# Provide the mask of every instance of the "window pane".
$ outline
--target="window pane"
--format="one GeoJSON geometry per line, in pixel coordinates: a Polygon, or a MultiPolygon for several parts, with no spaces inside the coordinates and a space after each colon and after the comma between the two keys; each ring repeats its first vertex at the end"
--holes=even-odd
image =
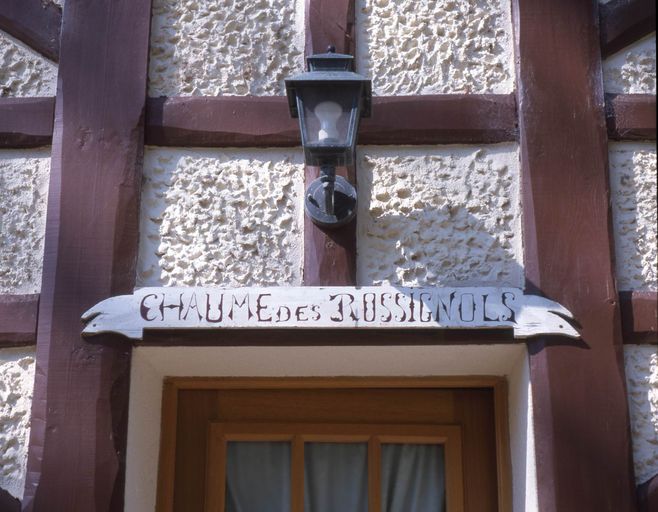
{"type": "Polygon", "coordinates": [[[304,448],[305,452],[305,505],[304,512],[367,512],[368,506],[368,498],[367,443],[306,443],[304,448]]]}
{"type": "Polygon", "coordinates": [[[227,448],[226,481],[226,512],[290,512],[291,467],[291,452],[290,443],[280,442],[229,442],[227,448]]]}
{"type": "Polygon", "coordinates": [[[443,445],[400,444],[382,444],[382,512],[407,512],[412,510],[416,512],[445,512],[445,482],[444,449],[443,445]]]}

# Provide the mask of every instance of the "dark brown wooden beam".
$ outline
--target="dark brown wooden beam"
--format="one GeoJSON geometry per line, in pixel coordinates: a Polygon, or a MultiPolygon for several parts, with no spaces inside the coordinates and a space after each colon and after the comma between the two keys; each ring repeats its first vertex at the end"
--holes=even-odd
{"type": "Polygon", "coordinates": [[[630,430],[622,353],[620,314],[614,280],[613,242],[607,173],[608,144],[605,120],[596,2],[565,0],[514,0],[513,5],[516,26],[517,86],[519,114],[525,265],[528,293],[540,293],[570,308],[580,326],[582,345],[552,346],[542,338],[528,343],[533,400],[539,509],[543,512],[583,511],[636,511],[630,430]]]}
{"type": "Polygon", "coordinates": [[[656,140],[656,96],[647,94],[606,94],[606,111],[608,134],[609,138],[615,140],[656,140]]]}
{"type": "Polygon", "coordinates": [[[517,115],[514,95],[476,94],[446,94],[442,95],[427,95],[384,97],[374,98],[372,117],[362,121],[359,137],[359,144],[370,145],[419,145],[430,144],[471,143],[475,144],[504,142],[517,140],[517,115]]]}
{"type": "Polygon", "coordinates": [[[39,294],[32,294],[30,295],[0,295],[0,347],[27,345],[36,343],[36,336],[38,312],[39,294]]]}
{"type": "Polygon", "coordinates": [[[658,508],[658,475],[654,475],[651,479],[638,487],[639,512],[655,512],[658,508]]]}
{"type": "Polygon", "coordinates": [[[0,30],[4,31],[22,42],[44,56],[53,61],[57,62],[59,57],[59,44],[62,16],[61,7],[48,0],[3,0],[0,9],[0,30]]]}
{"type": "Polygon", "coordinates": [[[656,5],[655,0],[614,0],[600,6],[600,38],[603,57],[611,55],[656,30],[656,5]]]}
{"type": "MultiPolygon", "coordinates": [[[[148,99],[146,121],[146,144],[158,146],[201,147],[294,147],[300,145],[298,122],[290,117],[285,97],[165,97],[148,99]]],[[[373,98],[373,113],[371,118],[362,120],[359,135],[359,145],[413,145],[463,143],[493,143],[517,140],[517,119],[514,95],[472,95],[450,94],[444,95],[377,97],[373,98]]]]}
{"type": "Polygon", "coordinates": [[[652,343],[658,343],[658,292],[650,291],[623,291],[619,293],[623,338],[625,344],[652,343]]]}
{"type": "Polygon", "coordinates": [[[0,512],[21,512],[21,502],[6,491],[0,488],[0,512]]]}
{"type": "Polygon", "coordinates": [[[329,46],[335,47],[337,53],[355,55],[355,0],[306,0],[305,47],[306,56],[326,52],[329,46]]]}
{"type": "Polygon", "coordinates": [[[116,337],[107,336],[92,345],[81,338],[81,314],[92,305],[111,296],[131,292],[134,287],[138,232],[138,207],[140,190],[151,0],[66,0],[62,32],[44,253],[44,262],[37,337],[36,373],[24,508],[31,511],[107,512],[123,510],[127,420],[131,350],[129,345],[118,343],[116,337]]]}
{"type": "Polygon", "coordinates": [[[201,147],[291,147],[300,145],[298,122],[290,117],[286,97],[219,97],[195,97],[149,98],[147,102],[145,137],[146,144],[160,146],[201,147]]]}
{"type": "Polygon", "coordinates": [[[30,148],[51,145],[52,138],[55,98],[0,98],[0,148],[30,148]]]}
{"type": "MultiPolygon", "coordinates": [[[[305,214],[304,239],[304,251],[303,284],[307,286],[337,286],[341,285],[350,286],[356,284],[356,220],[338,229],[324,229],[314,225],[309,217],[305,214]]],[[[319,169],[315,167],[305,166],[305,183],[307,187],[313,180],[319,176],[319,169]]],[[[347,178],[350,183],[355,184],[355,179],[353,169],[348,173],[346,168],[337,169],[337,174],[347,178]]]]}

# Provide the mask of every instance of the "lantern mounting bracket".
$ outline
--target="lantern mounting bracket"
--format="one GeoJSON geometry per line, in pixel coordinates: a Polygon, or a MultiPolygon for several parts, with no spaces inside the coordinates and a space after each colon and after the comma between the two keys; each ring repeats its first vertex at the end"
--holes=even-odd
{"type": "Polygon", "coordinates": [[[355,189],[345,178],[336,175],[334,165],[323,165],[320,172],[320,176],[310,184],[307,190],[305,200],[305,212],[317,226],[328,228],[336,228],[348,224],[356,215],[357,194],[355,189]]]}

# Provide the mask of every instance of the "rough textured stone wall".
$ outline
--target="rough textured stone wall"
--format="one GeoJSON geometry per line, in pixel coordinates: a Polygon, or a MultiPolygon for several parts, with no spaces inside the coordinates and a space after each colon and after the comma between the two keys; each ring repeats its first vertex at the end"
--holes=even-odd
{"type": "Polygon", "coordinates": [[[141,235],[138,268],[138,286],[157,285],[230,285],[237,286],[260,285],[293,285],[301,282],[302,249],[301,204],[303,177],[302,152],[294,150],[230,149],[200,150],[151,148],[146,151],[142,200],[141,235]]]}
{"type": "Polygon", "coordinates": [[[15,349],[0,349],[0,487],[18,498],[22,498],[25,478],[25,470],[27,458],[27,445],[29,436],[31,403],[34,377],[34,371],[35,353],[34,348],[17,348],[15,349]]]}
{"type": "Polygon", "coordinates": [[[655,33],[631,45],[605,60],[603,64],[604,82],[604,90],[609,93],[624,93],[629,94],[633,93],[656,94],[656,37],[655,33]]]}
{"type": "Polygon", "coordinates": [[[450,285],[505,284],[523,287],[522,252],[519,194],[519,157],[516,143],[481,147],[450,146],[409,148],[391,147],[364,147],[359,150],[358,281],[360,285],[387,283],[405,285],[450,285]]]}
{"type": "Polygon", "coordinates": [[[510,10],[511,2],[504,0],[475,0],[469,1],[437,0],[357,0],[357,64],[360,71],[373,79],[373,92],[380,95],[456,93],[505,93],[513,91],[514,74],[513,39],[510,10]]]}
{"type": "Polygon", "coordinates": [[[41,284],[41,271],[43,256],[43,240],[45,232],[45,220],[50,160],[50,149],[37,150],[0,150],[0,293],[26,294],[39,292],[41,284]]]}
{"type": "Polygon", "coordinates": [[[54,96],[56,91],[57,68],[55,64],[7,34],[0,31],[0,97],[52,96],[54,96]]]}
{"type": "Polygon", "coordinates": [[[625,345],[624,351],[626,374],[631,422],[636,481],[638,485],[646,481],[658,473],[658,349],[654,346],[625,345]]]}
{"type": "Polygon", "coordinates": [[[271,95],[284,94],[283,79],[303,68],[303,12],[300,0],[218,0],[214,1],[184,0],[154,0],[151,32],[149,96],[202,95],[271,95]]]}
{"type": "Polygon", "coordinates": [[[657,213],[657,191],[656,182],[657,178],[656,147],[654,143],[623,143],[611,143],[609,153],[613,217],[616,254],[616,269],[619,289],[624,290],[646,289],[658,290],[657,213]]]}

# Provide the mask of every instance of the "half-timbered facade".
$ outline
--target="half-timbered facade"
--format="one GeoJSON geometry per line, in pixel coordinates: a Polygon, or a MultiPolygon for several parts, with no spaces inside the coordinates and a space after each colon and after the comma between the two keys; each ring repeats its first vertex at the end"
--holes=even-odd
{"type": "MultiPolygon", "coordinates": [[[[656,54],[654,1],[456,0],[0,0],[0,511],[225,511],[279,502],[277,510],[324,510],[330,500],[340,510],[435,510],[440,502],[448,512],[650,511],[658,507],[658,251],[656,228],[656,54]],[[511,329],[417,328],[410,317],[423,311],[400,309],[395,328],[303,326],[314,309],[291,310],[275,289],[329,287],[408,290],[415,288],[520,289],[568,308],[579,338],[550,334],[519,338],[511,329]],[[303,70],[305,57],[330,47],[355,57],[356,70],[373,81],[372,117],[361,122],[355,165],[337,171],[357,185],[358,211],[354,222],[334,231],[319,228],[304,215],[304,190],[320,171],[305,164],[296,120],[290,118],[283,80],[303,70]],[[257,289],[253,315],[265,323],[297,314],[297,324],[271,327],[236,321],[225,329],[149,329],[83,337],[83,314],[102,301],[148,287],[257,289]]],[[[376,299],[394,317],[395,293],[376,299]]],[[[145,314],[178,306],[142,302],[145,314]]],[[[244,313],[245,296],[227,298],[244,313]]]]}

